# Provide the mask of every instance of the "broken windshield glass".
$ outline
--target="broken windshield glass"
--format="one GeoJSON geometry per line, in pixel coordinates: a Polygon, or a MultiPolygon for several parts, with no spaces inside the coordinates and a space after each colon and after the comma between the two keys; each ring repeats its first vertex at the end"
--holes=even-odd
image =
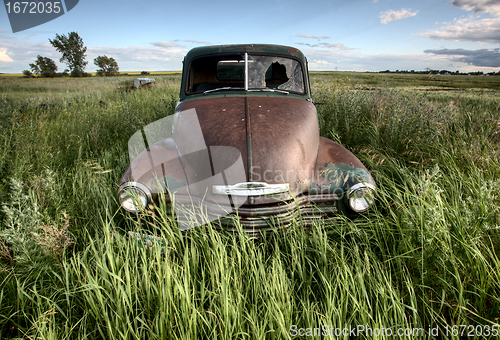
{"type": "Polygon", "coordinates": [[[304,80],[302,68],[299,62],[293,59],[281,57],[249,55],[248,70],[248,85],[250,89],[263,89],[267,88],[293,92],[304,93],[304,80]]]}

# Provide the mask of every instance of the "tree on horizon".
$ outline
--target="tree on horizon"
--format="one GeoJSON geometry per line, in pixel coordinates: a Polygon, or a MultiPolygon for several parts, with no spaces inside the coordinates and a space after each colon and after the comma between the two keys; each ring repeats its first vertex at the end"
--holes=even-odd
{"type": "Polygon", "coordinates": [[[88,63],[89,62],[85,61],[87,48],[84,44],[82,39],[77,32],[71,32],[67,34],[69,36],[56,34],[56,38],[52,40],[48,39],[51,44],[58,52],[62,53],[62,57],[60,58],[60,62],[67,64],[71,72],[71,76],[76,77],[80,77],[85,76],[85,68],[88,63]]]}

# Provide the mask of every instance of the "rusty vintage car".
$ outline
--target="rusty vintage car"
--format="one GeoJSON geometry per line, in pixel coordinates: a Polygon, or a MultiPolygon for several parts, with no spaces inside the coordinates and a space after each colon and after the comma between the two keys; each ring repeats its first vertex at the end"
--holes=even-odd
{"type": "Polygon", "coordinates": [[[333,223],[337,214],[356,214],[364,212],[373,204],[374,180],[369,172],[356,156],[339,144],[319,135],[318,116],[312,100],[306,59],[302,52],[292,47],[273,45],[246,44],[199,47],[189,51],[183,62],[182,82],[179,101],[174,114],[149,125],[130,138],[129,151],[132,161],[120,180],[118,194],[120,204],[125,210],[134,213],[147,209],[158,209],[158,200],[164,197],[165,206],[175,214],[181,229],[187,229],[216,220],[221,227],[233,229],[239,224],[249,235],[289,225],[293,221],[304,226],[319,221],[333,223]]]}

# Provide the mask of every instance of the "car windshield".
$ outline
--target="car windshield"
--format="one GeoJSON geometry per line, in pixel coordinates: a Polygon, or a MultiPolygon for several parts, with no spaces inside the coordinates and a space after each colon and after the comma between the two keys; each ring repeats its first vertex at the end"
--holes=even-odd
{"type": "Polygon", "coordinates": [[[202,93],[231,90],[268,91],[289,92],[305,94],[304,77],[302,67],[300,62],[294,59],[280,56],[271,56],[244,54],[232,54],[230,55],[224,55],[200,57],[192,61],[190,67],[188,85],[186,89],[187,94],[202,93]]]}

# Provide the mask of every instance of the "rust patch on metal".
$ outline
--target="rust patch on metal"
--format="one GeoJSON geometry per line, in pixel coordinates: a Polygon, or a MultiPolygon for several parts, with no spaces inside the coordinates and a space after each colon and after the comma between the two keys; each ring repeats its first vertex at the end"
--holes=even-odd
{"type": "Polygon", "coordinates": [[[318,152],[318,156],[316,162],[316,171],[320,171],[324,169],[328,163],[343,163],[348,165],[352,167],[364,169],[368,171],[366,168],[357,157],[344,147],[337,143],[327,138],[321,137],[320,140],[320,147],[318,152]]]}

